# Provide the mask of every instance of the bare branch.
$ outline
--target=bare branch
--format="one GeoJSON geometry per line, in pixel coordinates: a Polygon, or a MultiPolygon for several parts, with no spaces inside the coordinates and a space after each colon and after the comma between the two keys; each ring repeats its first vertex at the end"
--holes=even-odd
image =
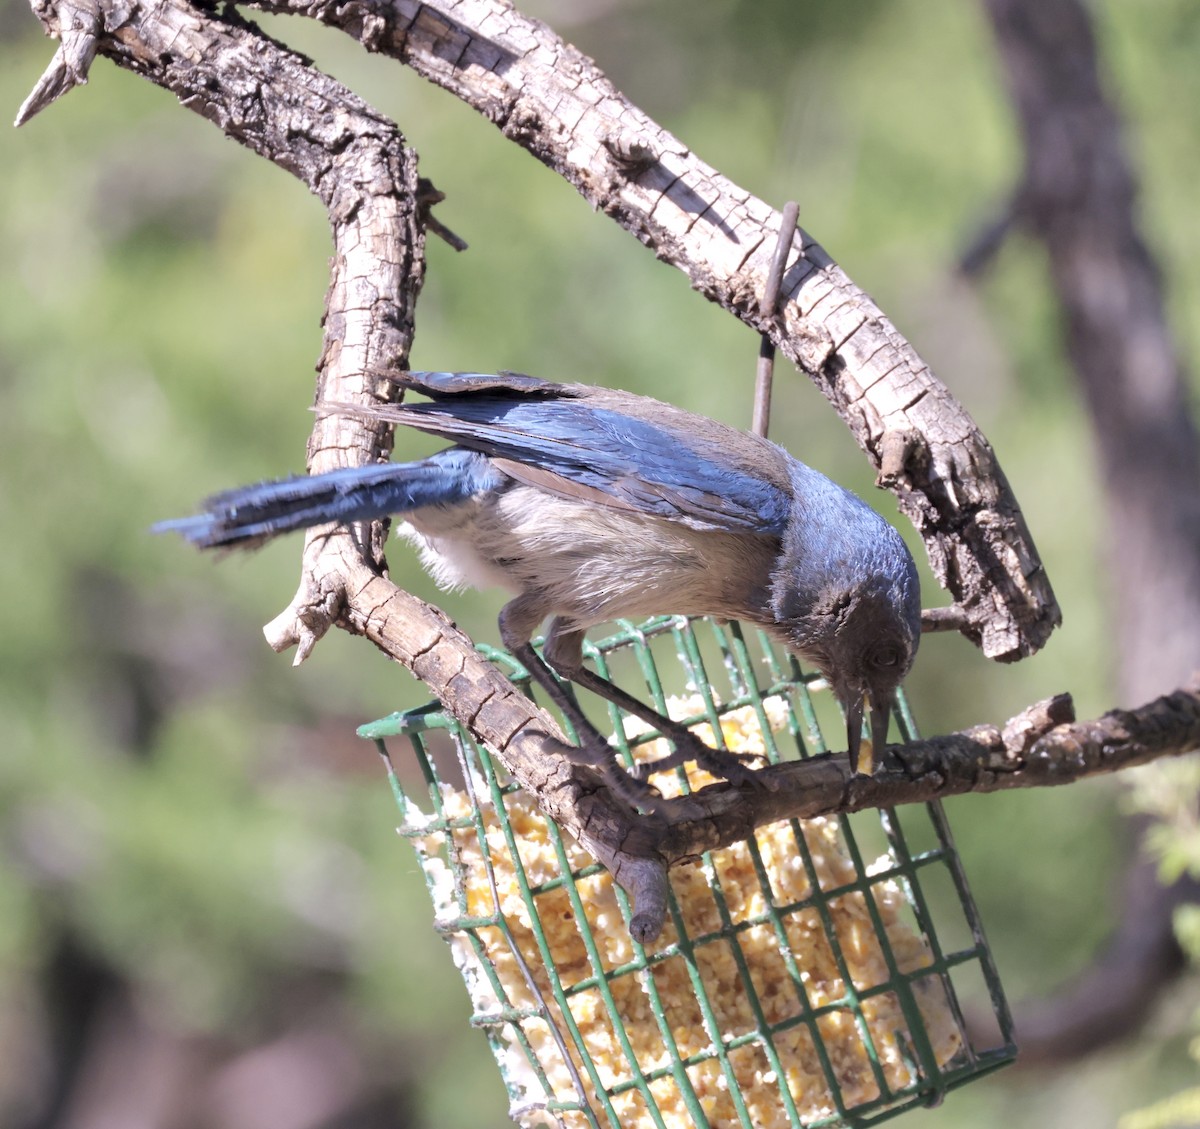
{"type": "Polygon", "coordinates": [[[1166,756],[1178,756],[1200,748],[1200,673],[1187,686],[1136,709],[1111,711],[1091,722],[1062,721],[1072,710],[1066,695],[1033,705],[1000,728],[988,725],[890,748],[873,777],[852,777],[845,755],[826,755],[764,768],[760,775],[769,793],[752,804],[742,803],[729,785],[710,785],[692,798],[706,809],[706,817],[673,826],[662,849],[671,862],[743,839],[753,827],[788,817],[810,818],[819,815],[932,801],[958,794],[1075,783],[1087,777],[1122,770],[1166,756]]]}
{"type": "MultiPolygon", "coordinates": [[[[306,574],[320,590],[345,583],[347,600],[339,625],[366,638],[437,691],[448,711],[499,755],[505,765],[536,800],[540,808],[606,866],[635,902],[632,931],[639,940],[650,941],[661,931],[666,906],[667,863],[658,846],[669,825],[661,820],[634,816],[624,803],[614,799],[592,770],[571,764],[565,753],[565,738],[554,722],[472,646],[470,641],[443,613],[393,585],[365,564],[344,533],[330,537],[319,557],[306,561],[306,574]]],[[[678,802],[680,818],[688,808],[678,802]]]]}
{"type": "MultiPolygon", "coordinates": [[[[77,4],[62,0],[57,9],[57,33],[62,42],[47,68],[19,109],[14,125],[19,127],[75,87],[87,84],[87,76],[97,50],[97,37],[102,28],[101,14],[94,4],[77,4]]],[[[119,21],[120,15],[115,10],[112,15],[119,21]]]]}
{"type": "MultiPolygon", "coordinates": [[[[925,537],[935,569],[957,598],[958,626],[994,657],[1013,659],[1037,649],[1058,620],[1058,608],[1002,473],[975,425],[878,310],[814,241],[798,231],[778,313],[759,310],[780,216],[723,178],[618,94],[591,62],[498,0],[460,0],[452,19],[434,5],[398,0],[394,7],[288,8],[341,25],[373,49],[389,51],[474,105],[667,261],[687,272],[696,288],[766,334],[823,387],[925,537]]],[[[892,766],[872,778],[852,778],[843,758],[826,757],[765,770],[768,792],[746,796],[725,785],[700,792],[703,818],[640,819],[612,799],[589,770],[567,764],[556,726],[506,680],[441,613],[398,589],[384,576],[383,525],[311,532],[305,542],[303,582],[289,609],[267,628],[277,650],[296,643],[300,662],[330,625],[361,633],[415,674],[477,738],[493,748],[549,815],[582,842],[639,899],[636,932],[647,940],[661,927],[667,864],[740,837],[771,819],[925,800],[959,792],[1064,782],[1195,745],[1199,710],[1194,694],[1083,726],[1058,726],[1060,709],[1001,732],[988,728],[892,750],[892,766]],[[1166,743],[1148,730],[1156,718],[1174,734],[1166,743]]],[[[405,367],[423,269],[422,210],[432,199],[398,130],[344,88],[231,13],[220,16],[177,0],[131,3],[114,20],[108,7],[65,4],[37,9],[52,34],[61,34],[82,13],[95,13],[95,50],[169,90],[232,137],[300,178],[328,208],[335,247],[317,399],[364,403],[387,397],[396,385],[385,376],[405,367]]],[[[310,470],[368,463],[386,456],[392,437],[345,416],[321,416],[309,444],[310,470]]]]}
{"type": "Polygon", "coordinates": [[[967,626],[968,618],[964,609],[958,605],[953,605],[946,607],[936,607],[922,609],[921,628],[923,633],[929,633],[962,630],[967,626]]]}
{"type": "Polygon", "coordinates": [[[1060,303],[1065,347],[1091,419],[1105,505],[1118,678],[1123,699],[1132,702],[1173,683],[1200,660],[1200,438],[1188,373],[1169,323],[1160,270],[1141,231],[1137,205],[1138,184],[1115,107],[1104,88],[1092,16],[1082,0],[987,0],[983,8],[990,19],[1025,146],[1025,173],[1014,196],[1013,225],[1043,245],[1048,270],[1060,303]]]}
{"type": "MultiPolygon", "coordinates": [[[[979,273],[1011,232],[1039,241],[1060,306],[1065,349],[1090,414],[1104,499],[1100,517],[1107,528],[1108,630],[1121,702],[1144,700],[1200,664],[1200,441],[1183,354],[1171,332],[1159,266],[1140,226],[1137,167],[1129,154],[1116,100],[1107,88],[1094,11],[1084,0],[983,0],[1024,144],[1024,169],[1005,211],[975,242],[963,265],[979,273]]],[[[1156,1000],[1187,963],[1174,935],[1173,914],[1179,904],[1196,900],[1198,884],[1186,875],[1164,887],[1145,858],[1133,857],[1113,935],[1074,985],[1016,1006],[1023,1061],[1061,1061],[1123,1038],[1148,1015],[1156,1000]]]]}
{"type": "Polygon", "coordinates": [[[1021,1067],[1042,1067],[1066,1063],[1127,1038],[1154,1014],[1165,990],[1185,972],[1188,962],[1173,929],[1173,913],[1178,907],[1200,901],[1200,883],[1186,875],[1169,886],[1159,880],[1156,861],[1136,855],[1124,878],[1122,895],[1116,913],[1118,925],[1091,963],[1064,987],[1015,1004],[1021,1067]]]}
{"type": "Polygon", "coordinates": [[[759,310],[781,221],[777,212],[715,171],[616,90],[595,64],[538,21],[525,17],[504,0],[378,0],[337,6],[314,0],[261,0],[262,9],[305,15],[340,28],[372,51],[390,54],[474,107],[504,133],[566,179],[597,209],[612,217],[664,261],[687,273],[694,288],[773,340],[823,390],[877,468],[891,436],[902,435],[907,458],[880,476],[924,538],[932,569],[962,610],[960,629],[994,659],[1014,660],[1039,650],[1062,616],[1016,502],[989,445],[972,420],[870,299],[810,236],[798,230],[783,283],[784,302],[774,317],[759,310]]]}
{"type": "MultiPolygon", "coordinates": [[[[152,10],[137,8],[118,39],[100,38],[97,49],[172,91],[231,136],[299,177],[328,207],[335,247],[317,400],[359,402],[385,397],[397,386],[379,374],[405,367],[424,264],[419,212],[433,190],[418,183],[414,158],[397,129],[345,89],[251,27],[200,12],[177,0],[168,0],[152,10]]],[[[296,644],[298,662],[306,658],[319,638],[334,624],[366,636],[415,675],[482,741],[491,747],[549,815],[573,833],[633,895],[651,908],[643,936],[656,935],[666,888],[666,864],[653,848],[658,823],[633,821],[587,769],[571,768],[562,754],[565,741],[553,722],[511,684],[443,614],[386,580],[382,548],[387,527],[378,524],[310,531],[305,542],[301,585],[292,602],[265,630],[276,651],[296,644]]],[[[391,429],[372,429],[345,415],[320,415],[309,443],[309,466],[313,472],[376,461],[390,448],[391,429]]]]}

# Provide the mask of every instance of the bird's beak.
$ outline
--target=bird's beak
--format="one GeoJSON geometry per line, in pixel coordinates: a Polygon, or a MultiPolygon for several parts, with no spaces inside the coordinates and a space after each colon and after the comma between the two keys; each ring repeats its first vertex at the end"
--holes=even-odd
{"type": "Polygon", "coordinates": [[[886,745],[892,704],[890,697],[881,700],[875,695],[870,695],[870,711],[871,733],[870,742],[864,750],[862,739],[865,694],[857,694],[852,698],[846,710],[847,730],[847,743],[851,770],[856,775],[873,775],[877,760],[886,745]]]}
{"type": "Polygon", "coordinates": [[[849,762],[853,775],[859,774],[859,765],[861,749],[864,706],[864,696],[862,692],[857,692],[851,698],[846,707],[847,743],[849,762]]]}
{"type": "Polygon", "coordinates": [[[870,702],[872,754],[866,772],[873,774],[886,748],[892,702],[891,697],[880,697],[872,692],[870,702]]]}

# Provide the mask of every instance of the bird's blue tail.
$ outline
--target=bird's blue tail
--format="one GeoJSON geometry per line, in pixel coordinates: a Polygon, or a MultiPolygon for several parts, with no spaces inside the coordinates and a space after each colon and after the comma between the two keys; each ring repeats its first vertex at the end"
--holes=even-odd
{"type": "Polygon", "coordinates": [[[299,476],[229,490],[206,499],[198,515],[156,523],[151,532],[177,532],[200,548],[253,547],[277,535],[325,523],[346,523],[405,513],[427,506],[457,504],[482,491],[493,489],[504,480],[483,454],[452,447],[418,462],[346,468],[311,477],[299,476]]]}

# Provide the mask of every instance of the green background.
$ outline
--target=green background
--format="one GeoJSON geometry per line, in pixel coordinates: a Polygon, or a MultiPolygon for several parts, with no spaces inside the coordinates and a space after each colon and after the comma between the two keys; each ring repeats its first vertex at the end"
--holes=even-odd
{"type": "MultiPolygon", "coordinates": [[[[390,1081],[376,1125],[505,1126],[504,1096],[481,1033],[466,1028],[466,994],[431,924],[430,908],[372,748],[352,735],[357,723],[427,700],[422,686],[363,641],[333,633],[299,670],[265,646],[259,628],[290,600],[298,575],[296,539],[218,564],[146,529],[216,489],[302,469],[330,246],[322,207],[294,180],[226,139],[163,92],[101,59],[87,84],[21,130],[0,134],[0,1122],[31,1126],[45,1105],[45,1044],[65,959],[112,976],[164,1038],[228,1054],[266,1042],[298,1018],[335,1026],[366,1077],[390,1081]]],[[[993,665],[957,636],[927,638],[908,688],[925,733],[1006,718],[1033,700],[1069,689],[1083,717],[1111,706],[1113,661],[1094,460],[1039,249],[1013,237],[980,287],[955,276],[954,256],[1003,202],[1020,168],[1020,150],[986,24],[974,4],[648,1],[629,5],[543,4],[535,10],[598,62],[626,94],[729,178],[776,205],[798,198],[802,223],[874,298],[975,417],[997,450],[1055,585],[1066,621],[1041,655],[1015,666],[993,665]]],[[[446,200],[436,214],[471,244],[461,256],[431,238],[412,367],[510,369],[641,390],[741,426],[748,424],[757,339],[470,110],[397,65],[301,20],[262,21],[397,121],[446,200]]],[[[1043,994],[1081,969],[1109,931],[1129,836],[1119,820],[1120,783],[1106,779],[1061,790],[957,799],[947,805],[1010,996],[1043,994]]],[[[1119,101],[1143,185],[1140,217],[1165,276],[1173,327],[1193,373],[1200,348],[1200,232],[1194,199],[1200,175],[1200,9],[1185,0],[1105,0],[1094,5],[1110,93],[1119,101]]],[[[930,1126],[1099,1125],[1196,1080],[1186,1049],[1197,992],[1188,981],[1136,1037],[1058,1073],[1007,1071],[951,1096],[944,1110],[901,1119],[930,1126]]],[[[772,438],[895,515],[839,420],[806,381],[780,365],[772,438]]],[[[0,9],[0,104],[11,118],[53,51],[28,10],[9,0],[0,9]]],[[[496,593],[440,596],[402,545],[389,555],[396,582],[443,604],[475,638],[495,642],[496,593]]],[[[945,602],[930,580],[925,602],[945,602]]]]}

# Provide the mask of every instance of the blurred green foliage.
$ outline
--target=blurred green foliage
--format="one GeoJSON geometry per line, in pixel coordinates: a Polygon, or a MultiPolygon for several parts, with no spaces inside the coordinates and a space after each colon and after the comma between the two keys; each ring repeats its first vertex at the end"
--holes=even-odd
{"type": "MultiPolygon", "coordinates": [[[[413,1125],[505,1125],[503,1094],[480,1035],[465,1028],[466,1004],[407,849],[394,838],[391,799],[369,747],[352,739],[354,724],[425,700],[422,687],[360,640],[328,637],[299,670],[261,644],[258,627],[287,604],[298,576],[294,542],[218,565],[145,530],[219,487],[302,469],[329,249],[322,208],[287,176],[232,144],[150,85],[100,60],[89,84],[19,132],[0,136],[0,592],[0,1016],[0,1113],[7,1124],[30,1100],[23,1025],[63,935],[124,975],[171,1025],[240,1043],[265,1035],[296,980],[320,974],[343,981],[354,1027],[413,1091],[413,1125]]],[[[1085,717],[1110,705],[1111,652],[1101,549],[1103,526],[1086,425],[1061,355],[1057,314],[1037,250],[1013,239],[980,290],[954,276],[953,256],[1004,200],[1021,158],[986,28],[975,5],[660,0],[620,5],[538,12],[599,62],[631,97],[733,180],[776,204],[799,198],[802,223],[876,299],[983,425],[1020,499],[1064,608],[1065,625],[1040,656],[1012,668],[991,665],[959,638],[927,639],[909,692],[926,732],[1005,718],[1034,699],[1068,689],[1085,717]]],[[[756,339],[474,114],[398,66],[300,21],[265,20],[271,32],[309,54],[401,125],[446,201],[437,214],[471,244],[462,256],[431,240],[413,367],[513,369],[646,391],[733,423],[748,422],[756,339]]],[[[949,810],[1011,993],[1044,993],[1083,964],[1110,927],[1114,875],[1128,846],[1114,807],[1119,785],[1107,780],[1062,790],[960,799],[949,810]]],[[[1181,350],[1199,367],[1200,236],[1193,193],[1200,176],[1200,15],[1188,0],[1103,0],[1095,5],[1112,88],[1122,102],[1144,184],[1143,221],[1164,269],[1181,350]]],[[[944,1113],[908,1115],[931,1125],[1102,1125],[1191,1078],[1180,1015],[1170,1015],[1133,1046],[1101,1055],[1057,1077],[1001,1075],[953,1097],[944,1113]]],[[[813,389],[781,375],[772,437],[895,515],[840,423],[813,389]]],[[[29,14],[8,0],[0,101],[13,114],[52,51],[29,14]]],[[[467,594],[444,601],[474,636],[493,642],[497,594],[467,594]]],[[[425,597],[442,599],[400,546],[389,555],[395,579],[425,597]]]]}
{"type": "MultiPolygon", "coordinates": [[[[1200,757],[1167,761],[1129,775],[1130,791],[1125,801],[1130,811],[1150,817],[1151,825],[1145,837],[1146,847],[1158,861],[1162,881],[1170,883],[1186,874],[1200,879],[1200,818],[1196,799],[1200,794],[1200,757]]],[[[1185,937],[1200,940],[1200,933],[1190,929],[1185,937]]],[[[1194,949],[1200,957],[1200,946],[1194,949]]],[[[1189,914],[1191,921],[1200,920],[1189,914]]]]}

